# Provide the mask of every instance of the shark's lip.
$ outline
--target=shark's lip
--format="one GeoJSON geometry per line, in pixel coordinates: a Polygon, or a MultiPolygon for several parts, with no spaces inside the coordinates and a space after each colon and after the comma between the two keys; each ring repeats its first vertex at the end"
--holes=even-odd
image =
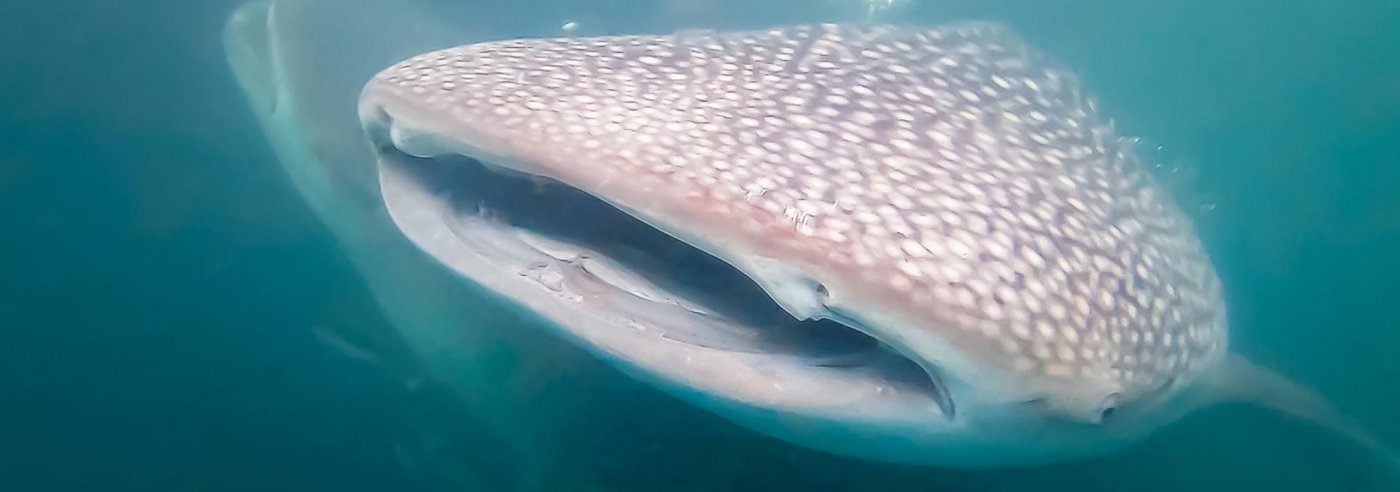
{"type": "MultiPolygon", "coordinates": [[[[565,335],[629,373],[687,399],[731,415],[751,415],[747,425],[763,427],[765,433],[786,425],[806,434],[820,427],[834,445],[852,442],[835,436],[852,433],[882,440],[906,440],[905,446],[890,446],[893,451],[923,440],[914,436],[968,423],[964,416],[950,421],[938,399],[937,388],[916,364],[856,336],[835,343],[853,343],[849,351],[828,352],[803,343],[832,341],[830,337],[774,341],[772,337],[803,336],[802,330],[849,330],[813,325],[787,327],[787,332],[717,316],[702,303],[656,284],[596,250],[495,219],[489,203],[481,212],[471,210],[475,192],[457,185],[506,171],[489,159],[502,157],[456,140],[424,144],[423,139],[436,138],[411,124],[398,124],[378,105],[379,112],[366,117],[366,130],[378,148],[381,185],[385,205],[398,228],[422,250],[466,278],[513,301],[565,335]],[[400,144],[418,154],[436,144],[435,157],[417,157],[400,149],[400,144]]],[[[528,168],[511,162],[510,170],[528,168]]]]}

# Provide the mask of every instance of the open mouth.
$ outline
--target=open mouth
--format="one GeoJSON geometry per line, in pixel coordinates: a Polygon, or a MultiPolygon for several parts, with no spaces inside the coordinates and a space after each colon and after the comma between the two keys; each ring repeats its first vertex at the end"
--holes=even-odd
{"type": "Polygon", "coordinates": [[[385,128],[370,126],[370,135],[378,146],[384,201],[400,230],[424,250],[460,274],[543,315],[565,333],[608,358],[719,395],[765,406],[795,410],[818,406],[861,406],[881,397],[908,400],[892,407],[924,406],[952,417],[952,402],[945,387],[919,365],[858,330],[833,320],[798,320],[782,308],[750,277],[722,260],[669,235],[598,198],[563,183],[456,154],[416,157],[393,146],[385,128]]]}

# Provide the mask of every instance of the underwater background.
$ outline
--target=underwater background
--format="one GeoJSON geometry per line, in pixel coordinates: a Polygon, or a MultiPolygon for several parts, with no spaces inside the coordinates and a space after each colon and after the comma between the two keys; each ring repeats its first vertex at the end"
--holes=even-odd
{"type": "MultiPolygon", "coordinates": [[[[540,382],[538,406],[559,414],[554,425],[536,430],[555,453],[540,466],[510,435],[476,421],[493,404],[411,380],[418,370],[393,339],[357,273],[287,181],[226,65],[220,34],[234,0],[11,0],[0,3],[0,491],[444,490],[1152,490],[1400,490],[1400,476],[1353,444],[1315,427],[1262,410],[1233,405],[1200,412],[1128,451],[1092,460],[1026,469],[966,471],[877,464],[826,455],[762,437],[638,384],[557,341],[544,351],[579,366],[575,378],[540,382]],[[587,385],[591,398],[578,400],[575,385],[587,385]]],[[[880,19],[922,24],[972,18],[1002,21],[1079,73],[1124,134],[1141,135],[1182,203],[1192,212],[1226,286],[1234,348],[1320,390],[1392,447],[1400,446],[1400,356],[1400,59],[1400,3],[1387,0],[1242,2],[1028,1],[923,1],[895,4],[880,19]]],[[[862,20],[868,8],[862,1],[616,1],[496,2],[461,0],[488,37],[544,35],[573,20],[582,34],[684,27],[749,27],[801,19],[862,20]]]]}

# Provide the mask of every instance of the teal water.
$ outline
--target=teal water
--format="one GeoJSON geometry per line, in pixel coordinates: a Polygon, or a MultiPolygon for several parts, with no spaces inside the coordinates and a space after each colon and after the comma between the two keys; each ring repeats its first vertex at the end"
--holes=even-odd
{"type": "MultiPolygon", "coordinates": [[[[1201,412],[1127,452],[1083,462],[1026,469],[973,472],[884,465],[834,457],[761,437],[626,379],[569,347],[537,336],[537,352],[486,351],[502,361],[555,357],[575,368],[564,377],[523,378],[547,418],[521,431],[489,424],[505,402],[403,382],[420,370],[389,330],[357,273],[281,172],[225,63],[220,31],[236,1],[60,1],[0,4],[0,374],[0,486],[7,490],[891,490],[1395,490],[1400,482],[1355,446],[1318,429],[1263,411],[1235,406],[1201,412]],[[375,363],[316,334],[330,330],[376,352],[375,363]]],[[[973,17],[1004,21],[1079,72],[1123,131],[1164,146],[1154,157],[1173,169],[1181,200],[1198,211],[1201,233],[1226,283],[1235,345],[1247,355],[1316,387],[1392,446],[1400,445],[1399,405],[1391,383],[1400,373],[1396,278],[1400,268],[1400,55],[1400,8],[1389,2],[1276,2],[1267,7],[1221,2],[923,2],[897,12],[901,20],[924,22],[973,17]]],[[[532,34],[574,18],[594,33],[657,27],[688,2],[565,2],[512,5],[475,5],[473,25],[503,36],[532,34]]],[[[748,8],[737,2],[696,3],[685,14],[708,27],[761,24],[796,18],[857,15],[859,4],[779,1],[748,8]]]]}

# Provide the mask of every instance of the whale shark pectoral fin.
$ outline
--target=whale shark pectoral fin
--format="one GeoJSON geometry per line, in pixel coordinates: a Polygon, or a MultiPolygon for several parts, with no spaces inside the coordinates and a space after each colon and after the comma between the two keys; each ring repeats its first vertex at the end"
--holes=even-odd
{"type": "Polygon", "coordinates": [[[258,116],[265,118],[275,113],[279,105],[280,93],[277,89],[281,63],[276,61],[278,37],[274,26],[274,3],[265,1],[248,3],[238,8],[230,18],[225,27],[224,40],[227,58],[234,74],[258,116]]]}
{"type": "Polygon", "coordinates": [[[1273,410],[1331,431],[1366,448],[1375,456],[1382,460],[1391,473],[1400,478],[1400,455],[1384,443],[1378,440],[1371,431],[1358,421],[1342,413],[1324,396],[1313,389],[1286,376],[1256,364],[1237,354],[1229,354],[1219,370],[1206,381],[1217,401],[1248,403],[1273,410]]]}

